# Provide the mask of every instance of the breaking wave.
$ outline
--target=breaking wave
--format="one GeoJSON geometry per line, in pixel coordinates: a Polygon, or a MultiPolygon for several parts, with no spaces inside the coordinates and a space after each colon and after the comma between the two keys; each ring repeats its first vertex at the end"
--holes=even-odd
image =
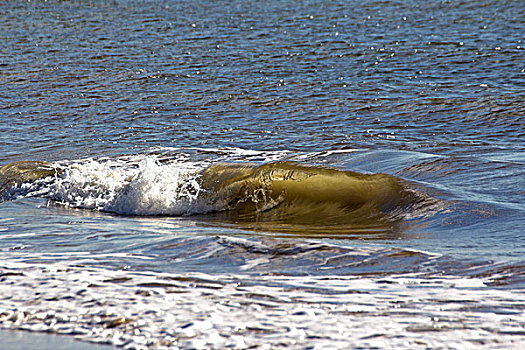
{"type": "Polygon", "coordinates": [[[173,216],[205,214],[207,220],[236,224],[249,229],[292,233],[303,232],[327,235],[335,235],[352,231],[378,232],[395,230],[395,226],[401,219],[424,218],[430,216],[439,208],[438,201],[413,189],[404,181],[386,174],[364,174],[322,166],[305,164],[289,161],[273,161],[268,163],[234,162],[218,162],[210,165],[199,162],[172,160],[168,161],[147,157],[136,159],[94,159],[52,163],[26,161],[7,164],[0,169],[0,186],[3,201],[30,196],[46,198],[66,206],[127,215],[162,215],[173,216]]]}

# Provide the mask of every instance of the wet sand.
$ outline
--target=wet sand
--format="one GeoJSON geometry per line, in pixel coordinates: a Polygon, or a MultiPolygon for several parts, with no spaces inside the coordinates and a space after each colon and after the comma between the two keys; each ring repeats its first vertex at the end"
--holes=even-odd
{"type": "Polygon", "coordinates": [[[23,331],[0,329],[0,349],[5,350],[29,350],[33,349],[44,350],[112,350],[116,348],[109,345],[100,345],[79,341],[70,336],[63,336],[46,333],[39,333],[23,331]]]}

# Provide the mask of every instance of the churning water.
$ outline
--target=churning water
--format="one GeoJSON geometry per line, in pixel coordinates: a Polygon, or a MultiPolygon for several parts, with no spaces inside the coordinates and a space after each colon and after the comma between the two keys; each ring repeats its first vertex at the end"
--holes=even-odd
{"type": "Polygon", "coordinates": [[[269,1],[189,1],[93,1],[1,2],[0,7],[0,234],[0,327],[72,335],[79,339],[131,348],[517,348],[525,346],[525,191],[525,58],[525,7],[522,1],[269,1]]]}

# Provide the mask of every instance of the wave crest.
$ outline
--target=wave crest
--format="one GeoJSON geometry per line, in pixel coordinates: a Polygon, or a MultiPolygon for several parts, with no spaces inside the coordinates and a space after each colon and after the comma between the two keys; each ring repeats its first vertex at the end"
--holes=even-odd
{"type": "Polygon", "coordinates": [[[289,161],[278,161],[261,164],[241,162],[237,163],[217,163],[204,167],[198,163],[158,160],[149,156],[135,161],[106,159],[77,161],[68,163],[22,162],[9,164],[0,169],[0,181],[4,199],[32,196],[44,197],[71,207],[84,208],[127,215],[166,215],[175,216],[197,214],[207,214],[207,220],[239,225],[246,229],[296,233],[315,232],[325,235],[355,232],[376,232],[395,231],[397,223],[401,219],[427,215],[426,209],[435,210],[437,201],[413,189],[404,181],[386,174],[364,174],[321,166],[307,165],[289,161]]]}

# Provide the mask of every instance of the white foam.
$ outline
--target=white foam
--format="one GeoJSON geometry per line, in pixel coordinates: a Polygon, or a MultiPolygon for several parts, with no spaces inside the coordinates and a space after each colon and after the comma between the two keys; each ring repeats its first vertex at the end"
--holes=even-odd
{"type": "Polygon", "coordinates": [[[199,194],[201,189],[197,181],[196,169],[183,163],[177,163],[165,165],[159,164],[149,158],[147,158],[139,163],[139,171],[133,178],[105,209],[111,211],[123,214],[146,215],[181,215],[208,211],[203,203],[198,203],[199,194]]]}
{"type": "Polygon", "coordinates": [[[198,200],[201,190],[197,181],[199,166],[190,162],[176,162],[161,163],[151,156],[132,161],[128,160],[85,160],[66,165],[61,177],[47,187],[47,196],[56,201],[72,207],[91,209],[129,215],[180,215],[204,212],[209,210],[203,202],[198,200]]]}
{"type": "Polygon", "coordinates": [[[0,254],[3,265],[0,270],[3,280],[0,286],[0,327],[73,335],[82,340],[109,344],[130,349],[205,348],[249,348],[267,344],[269,348],[288,348],[292,349],[317,348],[343,349],[352,348],[412,349],[417,348],[455,348],[468,349],[481,348],[516,349],[525,347],[525,337],[523,333],[525,296],[520,289],[497,289],[488,287],[483,279],[454,276],[436,276],[428,279],[417,275],[398,275],[371,277],[344,275],[302,276],[226,274],[137,272],[81,266],[78,261],[61,260],[41,262],[25,262],[31,254],[0,254]]]}

